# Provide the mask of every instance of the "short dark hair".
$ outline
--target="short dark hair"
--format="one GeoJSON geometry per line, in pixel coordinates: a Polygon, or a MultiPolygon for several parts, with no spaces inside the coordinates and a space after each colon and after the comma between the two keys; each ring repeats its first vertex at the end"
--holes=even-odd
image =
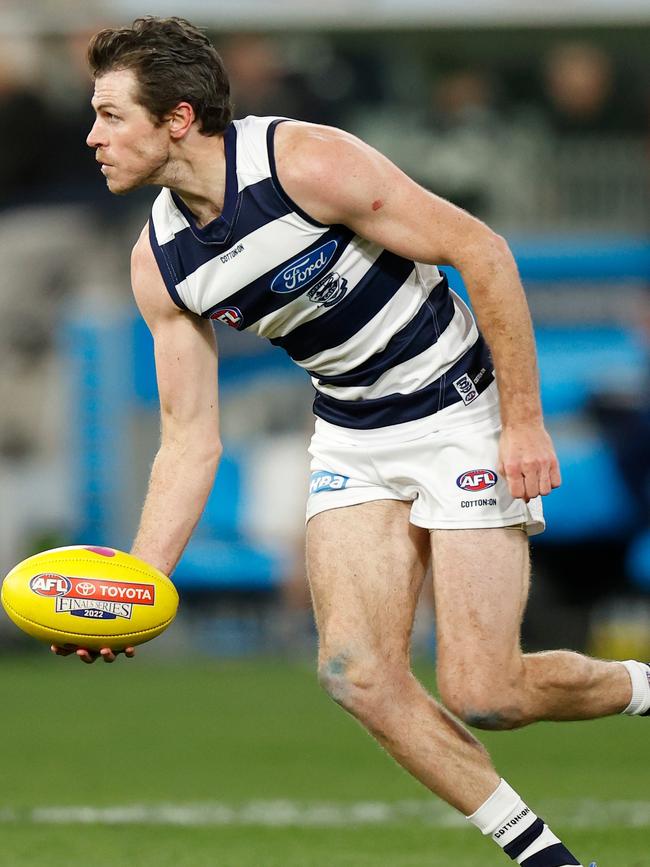
{"type": "Polygon", "coordinates": [[[96,78],[111,71],[131,70],[135,73],[138,83],[137,101],[160,123],[182,100],[192,105],[198,122],[199,131],[207,136],[222,133],[232,119],[229,79],[220,56],[205,34],[198,28],[179,17],[161,18],[148,16],[135,19],[131,26],[105,29],[94,35],[88,46],[88,61],[92,76],[96,78]]]}

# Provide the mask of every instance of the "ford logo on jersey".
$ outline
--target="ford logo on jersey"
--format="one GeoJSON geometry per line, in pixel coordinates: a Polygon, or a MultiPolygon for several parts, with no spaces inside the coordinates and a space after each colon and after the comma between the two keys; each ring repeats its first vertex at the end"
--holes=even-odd
{"type": "Polygon", "coordinates": [[[304,288],[326,269],[331,261],[337,248],[337,241],[332,240],[289,264],[281,272],[276,275],[271,284],[271,290],[277,293],[285,293],[304,288]]]}
{"type": "Polygon", "coordinates": [[[475,469],[465,472],[459,476],[456,482],[459,488],[466,491],[475,492],[489,489],[497,484],[497,474],[493,471],[489,469],[475,469]]]}
{"type": "Polygon", "coordinates": [[[328,491],[341,490],[345,488],[349,480],[346,476],[325,471],[316,471],[311,474],[310,487],[310,494],[315,494],[324,491],[328,491]]]}

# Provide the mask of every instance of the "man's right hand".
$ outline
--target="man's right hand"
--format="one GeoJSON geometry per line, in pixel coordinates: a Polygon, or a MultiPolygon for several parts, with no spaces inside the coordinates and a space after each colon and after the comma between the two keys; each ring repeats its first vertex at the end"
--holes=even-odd
{"type": "Polygon", "coordinates": [[[107,647],[97,651],[84,648],[71,644],[66,644],[61,646],[55,645],[51,645],[51,652],[56,655],[65,656],[76,654],[83,663],[90,664],[94,663],[97,659],[102,658],[105,663],[113,663],[117,658],[117,654],[124,653],[127,658],[132,658],[135,654],[135,647],[128,647],[123,650],[113,650],[107,647]]]}

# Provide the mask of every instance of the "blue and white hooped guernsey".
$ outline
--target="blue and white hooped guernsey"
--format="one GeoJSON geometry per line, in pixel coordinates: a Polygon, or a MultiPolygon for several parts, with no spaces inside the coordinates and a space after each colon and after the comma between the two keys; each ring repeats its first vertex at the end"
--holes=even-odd
{"type": "Polygon", "coordinates": [[[276,126],[286,119],[250,117],[232,122],[225,131],[226,189],[222,215],[200,229],[183,201],[166,187],[153,203],[149,229],[151,245],[169,293],[179,307],[269,339],[309,373],[317,393],[313,412],[328,422],[345,428],[370,429],[421,419],[459,402],[470,404],[495,378],[487,347],[466,305],[450,288],[436,267],[407,260],[361,237],[343,225],[322,225],[300,209],[284,192],[276,175],[273,143],[276,126]]]}

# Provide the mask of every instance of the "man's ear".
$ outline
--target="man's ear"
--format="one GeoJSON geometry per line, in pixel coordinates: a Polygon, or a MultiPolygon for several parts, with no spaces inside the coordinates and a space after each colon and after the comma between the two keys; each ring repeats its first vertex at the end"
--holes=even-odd
{"type": "Polygon", "coordinates": [[[166,119],[169,125],[170,133],[173,139],[178,140],[182,139],[187,133],[196,119],[195,113],[193,108],[188,102],[180,102],[169,114],[166,119]]]}

